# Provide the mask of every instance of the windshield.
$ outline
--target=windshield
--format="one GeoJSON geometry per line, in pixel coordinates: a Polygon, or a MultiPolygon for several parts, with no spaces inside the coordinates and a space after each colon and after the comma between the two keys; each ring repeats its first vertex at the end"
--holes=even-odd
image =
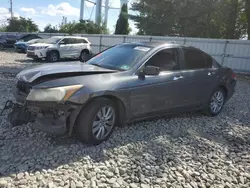
{"type": "Polygon", "coordinates": [[[54,37],[47,39],[43,40],[44,43],[52,44],[56,44],[58,42],[60,42],[58,41],[62,39],[61,38],[54,37]]]}
{"type": "Polygon", "coordinates": [[[29,44],[36,43],[40,43],[44,40],[40,39],[33,39],[27,42],[29,44]]]}
{"type": "Polygon", "coordinates": [[[130,69],[143,57],[151,50],[151,47],[145,46],[140,46],[132,44],[128,45],[121,45],[113,47],[102,52],[89,60],[87,63],[105,68],[123,71],[129,70],[130,69]]]}

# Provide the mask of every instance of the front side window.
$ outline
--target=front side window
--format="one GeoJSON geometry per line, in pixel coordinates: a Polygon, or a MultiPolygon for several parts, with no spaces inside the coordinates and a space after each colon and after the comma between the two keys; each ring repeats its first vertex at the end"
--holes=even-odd
{"type": "Polygon", "coordinates": [[[179,68],[179,66],[177,57],[177,49],[172,49],[173,48],[169,49],[165,49],[158,52],[153,56],[149,59],[145,66],[155,66],[160,68],[160,71],[169,71],[178,70],[179,68]]]}
{"type": "Polygon", "coordinates": [[[185,67],[185,69],[190,70],[201,69],[208,68],[212,67],[212,59],[204,53],[202,51],[191,49],[184,49],[185,67]]]}
{"type": "Polygon", "coordinates": [[[147,46],[139,46],[134,44],[130,44],[128,45],[118,45],[110,48],[98,54],[89,60],[88,62],[86,63],[105,68],[117,70],[124,71],[131,69],[134,66],[146,55],[147,55],[152,48],[147,46]]]}

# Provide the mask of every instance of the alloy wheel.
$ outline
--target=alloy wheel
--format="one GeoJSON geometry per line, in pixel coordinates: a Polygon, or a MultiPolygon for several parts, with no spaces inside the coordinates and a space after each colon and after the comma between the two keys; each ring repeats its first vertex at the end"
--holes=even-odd
{"type": "Polygon", "coordinates": [[[210,102],[210,108],[212,112],[212,113],[216,114],[217,113],[221,110],[224,103],[224,94],[220,91],[216,91],[213,95],[210,102]]]}
{"type": "Polygon", "coordinates": [[[52,52],[50,56],[51,61],[57,61],[58,59],[58,55],[54,52],[52,52]]]}
{"type": "Polygon", "coordinates": [[[110,106],[104,106],[98,111],[94,119],[92,127],[92,132],[94,136],[97,140],[101,140],[105,139],[105,138],[112,130],[114,126],[115,122],[115,110],[110,106]]]}

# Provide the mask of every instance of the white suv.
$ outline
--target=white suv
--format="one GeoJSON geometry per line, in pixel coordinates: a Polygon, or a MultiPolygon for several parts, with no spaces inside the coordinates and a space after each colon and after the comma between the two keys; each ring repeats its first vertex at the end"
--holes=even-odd
{"type": "Polygon", "coordinates": [[[87,38],[82,37],[68,36],[57,36],[47,39],[43,40],[43,42],[30,45],[27,50],[27,57],[29,57],[37,60],[40,59],[46,58],[47,61],[51,62],[55,62],[59,60],[61,58],[70,58],[79,59],[82,61],[84,61],[88,59],[92,52],[91,51],[90,43],[87,38]]]}

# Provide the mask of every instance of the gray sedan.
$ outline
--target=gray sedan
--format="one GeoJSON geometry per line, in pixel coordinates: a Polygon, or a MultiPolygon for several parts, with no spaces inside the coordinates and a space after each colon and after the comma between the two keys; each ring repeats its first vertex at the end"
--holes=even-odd
{"type": "Polygon", "coordinates": [[[208,54],[196,48],[163,42],[140,42],[136,43],[125,43],[114,46],[103,51],[96,55],[86,62],[71,62],[47,64],[31,67],[22,71],[17,75],[16,88],[14,92],[16,101],[13,106],[12,112],[9,115],[10,122],[14,125],[18,125],[26,123],[30,121],[36,121],[35,126],[40,129],[51,133],[72,135],[74,133],[82,141],[89,144],[99,144],[108,139],[115,127],[132,121],[181,112],[199,110],[210,116],[215,116],[220,113],[224,105],[232,96],[235,90],[236,82],[236,78],[234,72],[230,69],[222,66],[208,54]]]}

